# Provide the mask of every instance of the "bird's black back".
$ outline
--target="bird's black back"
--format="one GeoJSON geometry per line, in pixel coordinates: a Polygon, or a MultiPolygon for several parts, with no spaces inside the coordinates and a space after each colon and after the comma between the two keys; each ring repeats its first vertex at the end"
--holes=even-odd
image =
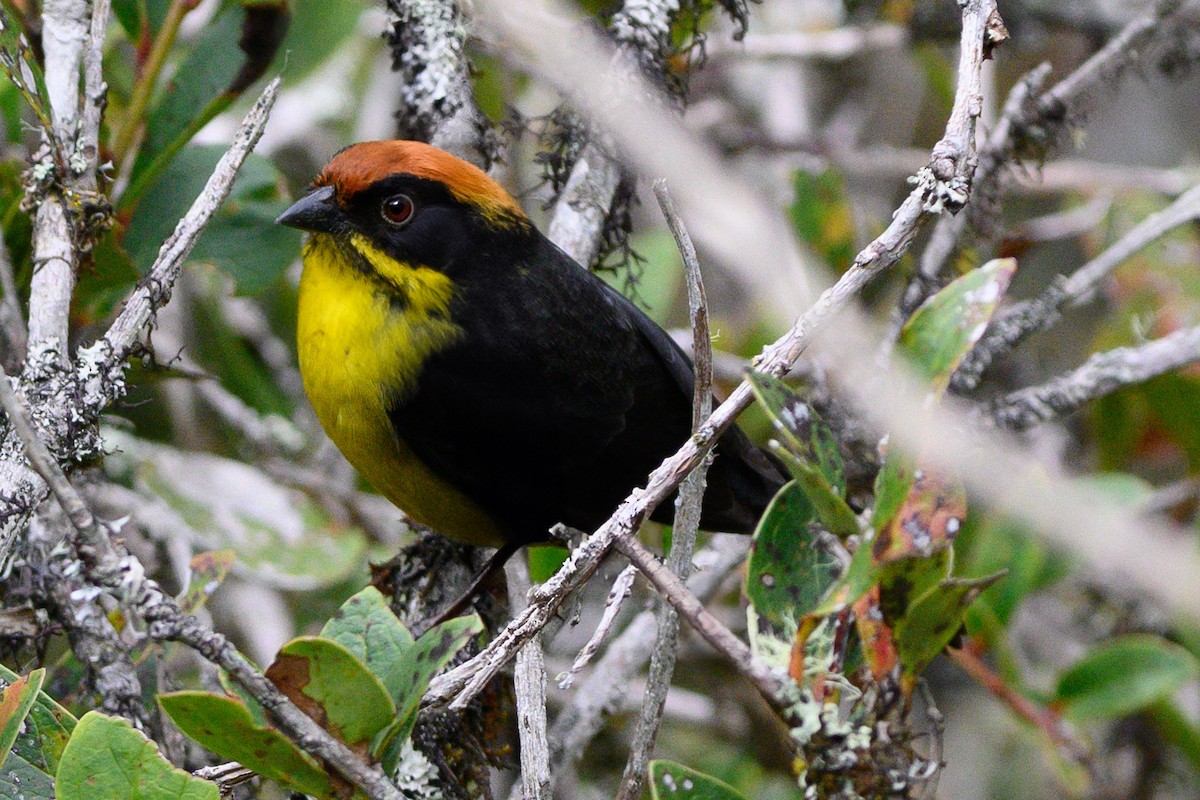
{"type": "MultiPolygon", "coordinates": [[[[574,261],[532,228],[515,251],[511,237],[494,253],[484,244],[470,263],[455,266],[456,292],[450,315],[465,332],[458,343],[429,357],[410,396],[394,398],[388,413],[395,430],[417,456],[491,515],[508,541],[542,542],[555,522],[590,531],[607,519],[632,488],[644,485],[648,475],[690,435],[693,377],[691,361],[669,336],[634,305],[574,261]]],[[[701,526],[710,530],[748,533],[783,480],[773,464],[734,426],[721,437],[709,475],[701,526]]],[[[670,522],[671,506],[664,502],[651,518],[670,522]]]]}

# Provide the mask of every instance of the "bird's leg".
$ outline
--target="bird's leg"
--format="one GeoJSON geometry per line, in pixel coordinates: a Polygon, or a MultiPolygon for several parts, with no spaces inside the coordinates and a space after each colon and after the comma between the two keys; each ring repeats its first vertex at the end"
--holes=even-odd
{"type": "Polygon", "coordinates": [[[501,570],[507,562],[523,545],[518,543],[506,543],[495,552],[484,567],[478,572],[462,595],[428,624],[430,628],[461,615],[478,593],[483,585],[497,572],[501,570]]]}

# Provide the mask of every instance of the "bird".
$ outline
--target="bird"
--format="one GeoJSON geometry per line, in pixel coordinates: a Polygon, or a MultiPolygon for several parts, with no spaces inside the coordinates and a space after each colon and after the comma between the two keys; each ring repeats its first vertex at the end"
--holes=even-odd
{"type": "MultiPolygon", "coordinates": [[[[637,306],[559,248],[536,228],[511,194],[475,165],[423,142],[383,139],[354,144],[338,152],[277,223],[306,231],[298,302],[297,352],[304,389],[325,432],[360,474],[409,517],[462,544],[499,548],[485,574],[525,545],[547,542],[556,523],[589,532],[604,523],[634,487],[690,437],[694,372],[691,358],[637,306]]],[[[734,425],[718,439],[699,521],[704,530],[749,534],[784,480],[778,467],[734,425]]],[[[663,502],[650,518],[670,523],[671,505],[663,502]]]]}

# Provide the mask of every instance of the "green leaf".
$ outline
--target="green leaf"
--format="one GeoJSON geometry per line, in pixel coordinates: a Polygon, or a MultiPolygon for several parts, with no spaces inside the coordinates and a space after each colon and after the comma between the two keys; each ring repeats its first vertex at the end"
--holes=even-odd
{"type": "Polygon", "coordinates": [[[120,199],[121,208],[128,209],[137,205],[148,188],[157,181],[169,163],[203,126],[226,108],[247,88],[256,81],[273,57],[285,33],[289,17],[282,3],[274,2],[245,6],[241,3],[227,4],[207,25],[192,49],[171,78],[147,121],[145,139],[135,160],[129,186],[120,199]]]}
{"type": "Polygon", "coordinates": [[[914,600],[903,617],[894,626],[896,647],[905,677],[909,683],[951,642],[961,627],[966,609],[983,590],[1001,578],[1002,574],[980,579],[947,579],[914,600]]]}
{"type": "Polygon", "coordinates": [[[459,651],[484,630],[484,625],[477,613],[447,621],[427,631],[407,651],[395,668],[405,680],[405,692],[403,698],[396,701],[396,720],[381,733],[372,749],[379,757],[386,773],[391,774],[401,756],[404,742],[408,737],[415,722],[421,699],[433,677],[451,661],[459,651]]]}
{"type": "Polygon", "coordinates": [[[1195,679],[1200,669],[1196,658],[1182,647],[1159,637],[1145,634],[1133,634],[1102,643],[1059,677],[1055,695],[1068,716],[1077,719],[1115,718],[1133,713],[1171,695],[1183,685],[1195,679]]]}
{"type": "Polygon", "coordinates": [[[915,600],[950,576],[953,558],[953,549],[944,547],[929,555],[912,555],[885,562],[879,569],[880,607],[886,620],[893,624],[904,616],[915,600]]]}
{"type": "Polygon", "coordinates": [[[0,754],[7,754],[14,746],[27,717],[35,703],[45,677],[45,668],[35,670],[28,675],[19,678],[8,685],[0,695],[0,754]]]}
{"type": "MultiPolygon", "coordinates": [[[[44,692],[39,691],[36,695],[36,701],[26,716],[23,727],[12,748],[13,754],[47,774],[54,774],[77,722],[73,716],[44,692]]],[[[0,679],[9,684],[19,680],[20,676],[0,665],[0,679]]]]}
{"type": "Polygon", "coordinates": [[[940,397],[948,386],[951,375],[982,335],[1010,281],[1017,267],[1015,259],[996,259],[968,273],[949,284],[919,307],[901,330],[899,348],[923,374],[932,381],[932,390],[935,397],[940,397]]]}
{"type": "Polygon", "coordinates": [[[381,681],[345,647],[334,641],[318,637],[299,637],[284,645],[265,674],[294,703],[325,728],[351,747],[369,744],[376,734],[394,720],[396,709],[391,697],[381,681]]]}
{"type": "Polygon", "coordinates": [[[0,767],[0,796],[6,800],[55,800],[54,781],[49,774],[34,766],[14,752],[10,752],[0,767]]]}
{"type": "Polygon", "coordinates": [[[9,2],[0,7],[0,62],[11,84],[15,86],[45,128],[51,128],[50,106],[43,73],[37,59],[31,51],[26,33],[20,22],[20,16],[9,2]],[[32,78],[31,84],[26,78],[32,78]]]}
{"type": "Polygon", "coordinates": [[[225,579],[236,560],[236,554],[230,549],[198,553],[190,560],[190,575],[188,587],[179,601],[180,608],[186,614],[193,614],[203,607],[207,600],[225,579]]]}
{"type": "Polygon", "coordinates": [[[727,784],[713,777],[697,772],[676,762],[665,760],[654,760],[649,763],[649,780],[652,800],[746,800],[746,797],[727,784]]]}
{"type": "Polygon", "coordinates": [[[330,778],[314,760],[276,730],[257,724],[244,704],[237,699],[198,691],[182,691],[159,696],[158,701],[163,710],[185,734],[223,759],[239,762],[263,776],[287,788],[321,798],[332,798],[334,786],[330,778]]]}
{"type": "Polygon", "coordinates": [[[887,447],[884,462],[876,476],[874,487],[875,500],[870,522],[872,530],[881,531],[894,519],[908,497],[915,479],[916,467],[912,459],[893,447],[887,447]]]}
{"type": "Polygon", "coordinates": [[[292,2],[293,16],[285,38],[268,72],[281,73],[288,87],[296,85],[351,42],[346,41],[356,32],[360,18],[367,6],[360,0],[323,0],[319,2],[292,2]]]}
{"type": "Polygon", "coordinates": [[[907,496],[888,522],[879,528],[872,548],[874,557],[882,562],[913,556],[927,556],[948,546],[954,539],[966,518],[966,494],[961,484],[946,479],[928,468],[921,468],[914,471],[907,496]]]}
{"type": "Polygon", "coordinates": [[[120,798],[124,800],[220,800],[216,784],[196,778],[172,765],[159,753],[156,745],[124,720],[91,711],[80,720],[65,751],[56,775],[56,793],[58,800],[97,800],[101,798],[120,798]]]}
{"type": "Polygon", "coordinates": [[[784,463],[797,485],[809,499],[818,518],[828,530],[842,539],[861,534],[856,515],[851,508],[836,492],[823,473],[775,441],[771,441],[770,448],[784,463]]]}
{"type": "Polygon", "coordinates": [[[845,493],[844,468],[836,437],[816,412],[782,380],[766,373],[750,372],[747,379],[759,403],[771,418],[775,429],[783,443],[805,462],[820,472],[836,495],[842,497],[845,493]]]}
{"type": "Polygon", "coordinates": [[[962,566],[960,574],[965,577],[977,577],[993,573],[1001,569],[1008,569],[1005,578],[984,592],[969,612],[967,618],[968,628],[973,636],[981,636],[984,642],[990,644],[995,627],[991,621],[976,616],[986,609],[1001,626],[1005,626],[1013,617],[1026,597],[1045,586],[1059,574],[1049,550],[1037,537],[1031,535],[1025,527],[1011,518],[995,517],[984,521],[974,535],[968,563],[962,566]]]}
{"type": "MultiPolygon", "coordinates": [[[[271,286],[299,255],[302,237],[298,231],[274,224],[274,219],[288,207],[282,199],[283,178],[273,163],[261,156],[250,154],[243,166],[226,203],[217,213],[196,244],[189,260],[210,263],[228,272],[235,280],[239,291],[248,294],[258,293],[271,286]]],[[[135,266],[142,275],[150,269],[161,245],[200,193],[224,151],[224,146],[190,146],[181,150],[138,206],[124,238],[135,266]]]]}
{"type": "Polygon", "coordinates": [[[795,200],[789,208],[789,215],[797,235],[822,257],[828,265],[839,271],[845,270],[852,263],[857,249],[854,242],[855,227],[852,208],[842,175],[833,167],[818,173],[801,170],[795,172],[793,180],[795,200]]]}
{"type": "Polygon", "coordinates": [[[812,504],[793,480],[780,489],[766,509],[755,532],[743,590],[750,602],[747,614],[751,645],[756,655],[783,669],[787,668],[800,619],[814,608],[840,574],[840,564],[828,554],[816,549],[810,525],[813,519],[812,504]]]}
{"type": "Polygon", "coordinates": [[[415,643],[410,632],[390,609],[383,595],[376,588],[369,586],[347,600],[322,629],[320,636],[343,646],[379,678],[395,703],[399,703],[406,697],[411,680],[401,669],[415,643]]]}
{"type": "Polygon", "coordinates": [[[556,573],[569,556],[569,549],[558,545],[535,545],[528,548],[528,559],[531,582],[535,584],[547,581],[556,573]]]}

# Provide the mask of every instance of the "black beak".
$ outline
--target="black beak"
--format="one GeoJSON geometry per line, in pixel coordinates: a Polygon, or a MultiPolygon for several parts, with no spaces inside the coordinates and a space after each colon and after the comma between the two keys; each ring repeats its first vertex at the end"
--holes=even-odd
{"type": "Polygon", "coordinates": [[[335,191],[333,186],[324,186],[310,193],[301,198],[276,219],[276,223],[312,232],[334,233],[342,220],[342,214],[334,198],[335,191]]]}

